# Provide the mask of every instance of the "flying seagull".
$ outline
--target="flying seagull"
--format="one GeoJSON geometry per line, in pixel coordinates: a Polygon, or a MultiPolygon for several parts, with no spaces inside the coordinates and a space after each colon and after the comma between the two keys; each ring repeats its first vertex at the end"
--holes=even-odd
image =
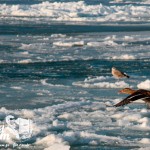
{"type": "Polygon", "coordinates": [[[128,88],[124,88],[126,89],[122,89],[120,92],[120,93],[131,94],[124,99],[118,103],[114,105],[116,107],[123,106],[127,104],[131,103],[137,100],[141,100],[140,99],[144,101],[149,107],[150,105],[150,91],[142,89],[136,90],[135,90],[128,88]]]}
{"type": "Polygon", "coordinates": [[[126,78],[130,78],[129,77],[127,74],[120,71],[114,67],[112,67],[112,72],[111,72],[114,77],[118,79],[126,77],[126,78]]]}

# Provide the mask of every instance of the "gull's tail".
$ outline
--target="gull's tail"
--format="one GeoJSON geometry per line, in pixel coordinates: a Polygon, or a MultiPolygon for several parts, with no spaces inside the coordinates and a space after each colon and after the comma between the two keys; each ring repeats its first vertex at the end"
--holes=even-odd
{"type": "Polygon", "coordinates": [[[125,73],[124,72],[124,76],[128,78],[130,78],[130,76],[125,73]]]}

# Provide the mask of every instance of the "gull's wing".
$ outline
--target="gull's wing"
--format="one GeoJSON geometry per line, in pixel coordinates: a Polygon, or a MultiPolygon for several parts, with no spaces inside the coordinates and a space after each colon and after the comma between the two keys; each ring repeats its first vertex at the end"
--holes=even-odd
{"type": "Polygon", "coordinates": [[[125,77],[130,78],[130,76],[125,73],[124,72],[124,76],[127,76],[125,77]]]}
{"type": "Polygon", "coordinates": [[[149,101],[150,103],[150,95],[147,94],[147,90],[138,90],[136,91],[132,94],[127,97],[120,102],[114,105],[116,107],[122,106],[127,104],[132,103],[132,102],[140,99],[146,102],[148,102],[149,101]]]}
{"type": "Polygon", "coordinates": [[[116,69],[115,71],[114,69],[114,74],[115,74],[120,77],[123,77],[123,72],[120,71],[116,69]]]}
{"type": "Polygon", "coordinates": [[[128,78],[130,77],[125,73],[116,69],[115,71],[114,69],[114,73],[118,75],[117,76],[121,77],[125,77],[124,76],[128,78]]]}

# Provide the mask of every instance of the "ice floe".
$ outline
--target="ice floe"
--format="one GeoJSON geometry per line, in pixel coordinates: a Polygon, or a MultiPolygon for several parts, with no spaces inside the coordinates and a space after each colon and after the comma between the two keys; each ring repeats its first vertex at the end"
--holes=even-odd
{"type": "Polygon", "coordinates": [[[150,80],[148,79],[138,84],[137,87],[140,89],[146,89],[150,90],[150,80]]]}
{"type": "Polygon", "coordinates": [[[79,46],[83,46],[84,45],[84,41],[74,42],[64,42],[60,41],[62,42],[54,42],[53,45],[62,47],[66,47],[79,46]]]}
{"type": "Polygon", "coordinates": [[[112,59],[116,59],[129,60],[131,60],[137,58],[133,55],[124,54],[124,55],[117,56],[113,56],[112,59]]]}
{"type": "Polygon", "coordinates": [[[13,54],[6,51],[1,52],[5,59],[0,60],[0,63],[19,63],[40,62],[64,61],[75,60],[85,60],[96,59],[119,60],[128,60],[145,59],[149,58],[150,52],[146,49],[150,49],[149,42],[150,38],[149,37],[149,33],[141,32],[142,35],[136,34],[135,33],[131,35],[130,33],[123,35],[117,34],[119,33],[109,35],[107,34],[102,35],[98,33],[74,35],[58,34],[54,34],[47,36],[29,36],[26,38],[23,36],[15,36],[11,39],[8,39],[4,36],[1,38],[2,46],[9,45],[13,50],[13,54]],[[12,39],[15,39],[17,40],[17,44],[14,45],[14,41],[12,39]]]}
{"type": "Polygon", "coordinates": [[[99,77],[91,78],[87,78],[83,81],[73,82],[73,85],[82,87],[87,88],[121,88],[130,87],[130,85],[124,81],[115,81],[111,78],[113,77],[107,77],[109,76],[103,77],[105,76],[101,76],[99,77]]]}
{"type": "Polygon", "coordinates": [[[129,84],[128,84],[123,81],[119,81],[119,82],[112,83],[108,82],[102,82],[90,84],[91,83],[85,83],[79,82],[73,83],[73,85],[82,87],[87,88],[122,88],[129,87],[129,84]]]}
{"type": "Polygon", "coordinates": [[[0,7],[1,11],[1,15],[4,17],[9,17],[13,16],[16,17],[16,16],[21,18],[18,19],[25,19],[24,17],[28,17],[28,20],[32,19],[31,16],[38,17],[50,17],[51,20],[64,21],[88,21],[103,22],[130,21],[134,21],[132,22],[141,21],[149,21],[148,17],[150,13],[150,11],[149,6],[136,6],[129,4],[131,5],[118,6],[112,5],[109,6],[101,4],[99,5],[88,5],[82,1],[74,2],[50,2],[46,1],[38,4],[28,5],[11,5],[1,4],[0,7]],[[24,16],[23,18],[20,17],[24,16]]]}
{"type": "MultiPolygon", "coordinates": [[[[71,145],[79,144],[91,146],[94,145],[99,145],[102,143],[109,145],[123,145],[134,144],[143,147],[143,144],[149,144],[149,141],[147,137],[143,138],[138,138],[138,141],[136,138],[136,135],[134,136],[133,132],[141,130],[144,132],[150,131],[150,121],[149,117],[144,117],[150,113],[147,111],[139,111],[139,109],[125,109],[121,111],[114,109],[108,109],[102,102],[94,102],[84,101],[82,102],[67,102],[64,104],[60,104],[31,110],[27,109],[19,110],[8,110],[5,108],[0,109],[1,118],[5,118],[6,114],[10,114],[16,117],[29,118],[33,121],[33,132],[32,136],[37,138],[32,144],[35,147],[39,147],[43,149],[54,149],[61,148],[67,150],[71,147],[71,145]],[[135,139],[131,141],[127,138],[120,136],[113,136],[118,130],[120,130],[120,134],[124,133],[125,130],[131,130],[125,134],[128,136],[132,135],[135,139]],[[94,109],[91,111],[86,111],[88,107],[94,107],[99,105],[100,106],[105,106],[105,107],[99,107],[99,109],[94,109]],[[104,129],[111,133],[113,133],[113,135],[103,134],[104,129]]],[[[12,133],[8,142],[10,144],[17,140],[13,136],[13,134],[12,133]]]]}

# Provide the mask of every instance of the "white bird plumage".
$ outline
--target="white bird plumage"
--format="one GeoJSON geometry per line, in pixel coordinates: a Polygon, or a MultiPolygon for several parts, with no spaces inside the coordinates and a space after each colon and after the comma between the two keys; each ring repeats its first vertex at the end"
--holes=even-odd
{"type": "Polygon", "coordinates": [[[112,67],[112,71],[111,72],[114,77],[118,79],[126,77],[126,78],[130,78],[129,77],[126,73],[122,72],[114,67],[112,67]]]}

